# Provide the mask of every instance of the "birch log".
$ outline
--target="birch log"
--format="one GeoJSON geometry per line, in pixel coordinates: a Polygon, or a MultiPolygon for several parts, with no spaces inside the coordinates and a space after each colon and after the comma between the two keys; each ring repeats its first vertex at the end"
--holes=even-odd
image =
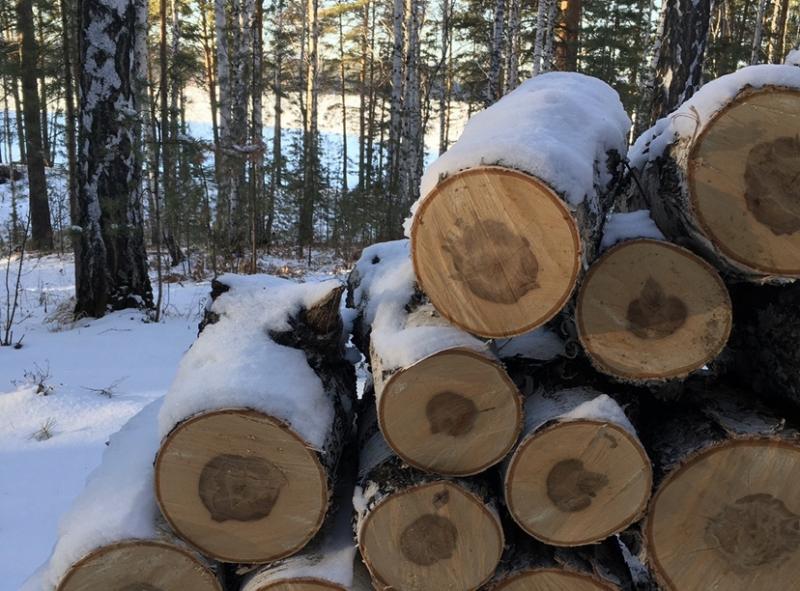
{"type": "Polygon", "coordinates": [[[158,448],[157,417],[161,404],[160,399],[147,406],[110,439],[101,463],[89,477],[85,488],[61,521],[58,540],[48,561],[22,588],[26,591],[85,591],[91,589],[158,589],[162,591],[223,591],[215,565],[174,537],[161,519],[153,492],[154,474],[152,460],[158,448]]]}
{"type": "MultiPolygon", "coordinates": [[[[640,238],[620,241],[593,263],[581,285],[576,302],[575,323],[580,341],[596,369],[619,380],[636,384],[644,384],[684,378],[716,358],[726,344],[732,325],[731,303],[727,288],[713,267],[689,251],[666,241],[640,238]]],[[[639,212],[612,216],[612,223],[618,224],[617,218],[639,217],[639,212]]]]}
{"type": "Polygon", "coordinates": [[[525,402],[526,419],[521,441],[504,467],[504,496],[511,516],[523,530],[540,541],[557,546],[578,546],[598,542],[624,529],[642,517],[650,495],[652,479],[651,465],[635,430],[618,404],[608,396],[589,389],[575,388],[551,393],[535,392],[525,402]]]}
{"type": "Polygon", "coordinates": [[[705,396],[700,411],[678,412],[670,418],[666,409],[652,419],[649,449],[655,465],[658,486],[650,504],[645,530],[648,560],[660,584],[666,589],[710,589],[776,591],[794,587],[800,575],[800,495],[796,483],[800,477],[800,446],[796,431],[787,428],[784,420],[763,408],[751,397],[716,389],[705,396]]]}
{"type": "Polygon", "coordinates": [[[364,413],[360,415],[361,454],[354,505],[356,510],[355,526],[360,552],[379,589],[402,589],[406,591],[425,591],[431,589],[443,591],[470,591],[476,589],[491,577],[503,551],[504,535],[498,514],[485,481],[444,478],[412,469],[391,452],[377,426],[374,405],[368,399],[364,413]]]}
{"type": "Polygon", "coordinates": [[[800,166],[797,154],[800,144],[800,71],[792,66],[763,65],[744,68],[706,84],[688,101],[639,139],[632,152],[632,162],[640,168],[641,184],[648,198],[654,219],[667,238],[700,253],[722,271],[735,278],[757,282],[773,282],[800,276],[800,186],[796,181],[800,166]]]}
{"type": "Polygon", "coordinates": [[[547,546],[529,538],[515,540],[504,555],[494,577],[484,588],[485,591],[632,591],[634,587],[617,540],[612,538],[598,544],[580,548],[558,548],[547,546]]]}
{"type": "Polygon", "coordinates": [[[352,366],[344,360],[339,303],[343,288],[336,282],[299,284],[277,278],[226,276],[219,278],[209,317],[217,322],[208,324],[183,360],[160,415],[160,428],[163,439],[156,463],[156,496],[165,518],[180,536],[205,553],[225,562],[262,563],[286,557],[300,550],[317,532],[325,517],[339,459],[353,418],[354,378],[352,366]]]}
{"type": "Polygon", "coordinates": [[[630,122],[615,91],[597,79],[574,73],[553,73],[531,79],[470,120],[459,140],[430,166],[422,179],[421,198],[414,206],[406,230],[411,239],[413,266],[421,288],[444,318],[467,331],[485,337],[513,336],[532,330],[554,317],[568,301],[582,268],[594,257],[606,208],[608,189],[615,184],[621,158],[625,158],[630,122]]]}
{"type": "Polygon", "coordinates": [[[519,393],[500,362],[483,342],[450,325],[415,291],[407,240],[372,245],[364,251],[349,279],[349,304],[357,310],[354,326],[354,340],[369,359],[372,371],[379,424],[385,438],[394,451],[409,464],[423,470],[442,474],[463,476],[480,472],[500,461],[511,449],[521,428],[521,402],[519,393]]]}

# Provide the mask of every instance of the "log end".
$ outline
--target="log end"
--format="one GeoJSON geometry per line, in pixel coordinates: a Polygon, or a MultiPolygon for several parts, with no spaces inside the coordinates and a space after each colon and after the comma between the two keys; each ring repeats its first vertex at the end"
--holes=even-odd
{"type": "Polygon", "coordinates": [[[796,587],[800,572],[800,494],[796,483],[800,481],[800,447],[795,443],[766,439],[730,440],[707,449],[691,458],[667,477],[652,500],[646,526],[646,538],[651,564],[661,582],[669,589],[708,589],[776,591],[796,587]]]}
{"type": "Polygon", "coordinates": [[[576,309],[576,321],[579,337],[588,356],[600,371],[622,380],[634,382],[659,381],[681,378],[704,366],[720,353],[728,340],[732,324],[732,307],[727,288],[717,273],[709,264],[687,250],[669,243],[654,240],[641,239],[625,242],[611,249],[592,265],[579,291],[576,309]]]}
{"type": "Polygon", "coordinates": [[[443,181],[427,197],[415,215],[411,231],[412,261],[419,284],[439,312],[451,322],[469,332],[486,337],[501,337],[519,335],[541,326],[561,310],[574,289],[580,265],[581,244],[578,229],[567,207],[551,189],[535,178],[517,171],[498,167],[481,167],[460,172],[443,181]]]}
{"type": "Polygon", "coordinates": [[[359,529],[358,542],[364,561],[380,586],[411,591],[434,589],[445,591],[474,590],[491,577],[501,557],[504,541],[502,529],[497,515],[486,507],[480,498],[454,483],[447,481],[439,481],[413,487],[388,497],[371,511],[359,529]]]}
{"type": "Polygon", "coordinates": [[[786,88],[766,87],[744,91],[709,122],[693,145],[688,157],[688,182],[692,208],[702,230],[720,252],[737,266],[757,275],[793,277],[800,276],[800,185],[797,181],[800,171],[800,91],[786,88]]]}
{"type": "Polygon", "coordinates": [[[347,588],[332,582],[319,579],[307,578],[294,579],[281,581],[275,581],[263,586],[257,587],[252,591],[348,591],[347,588]]]}
{"type": "Polygon", "coordinates": [[[392,375],[383,388],[378,402],[378,413],[381,429],[389,445],[408,464],[423,470],[440,474],[464,476],[478,473],[500,461],[511,449],[519,434],[522,418],[521,399],[516,387],[498,363],[476,352],[464,349],[454,349],[438,353],[392,375]]]}
{"type": "Polygon", "coordinates": [[[650,495],[652,480],[651,464],[640,442],[625,429],[612,423],[590,420],[560,421],[524,439],[512,456],[504,482],[506,503],[513,518],[525,531],[542,542],[557,546],[577,546],[598,542],[624,529],[643,515],[650,495]]]}
{"type": "Polygon", "coordinates": [[[618,588],[589,575],[565,570],[552,568],[554,569],[533,569],[518,573],[502,581],[496,586],[492,587],[491,591],[618,591],[618,588]]]}
{"type": "Polygon", "coordinates": [[[321,527],[328,504],[328,486],[326,473],[313,450],[283,423],[267,415],[246,409],[229,409],[200,414],[180,424],[164,439],[156,460],[156,496],[163,515],[178,535],[206,554],[224,562],[263,563],[288,556],[302,548],[321,527]]]}
{"type": "Polygon", "coordinates": [[[190,552],[171,544],[150,540],[131,540],[102,547],[92,552],[72,566],[58,585],[57,591],[89,591],[99,589],[158,591],[182,588],[200,591],[223,591],[219,581],[211,571],[190,552]]]}

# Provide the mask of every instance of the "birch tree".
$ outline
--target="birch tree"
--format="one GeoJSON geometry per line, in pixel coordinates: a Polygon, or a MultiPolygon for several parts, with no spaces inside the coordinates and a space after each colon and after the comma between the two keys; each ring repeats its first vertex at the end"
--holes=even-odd
{"type": "Polygon", "coordinates": [[[521,23],[521,0],[510,0],[507,34],[507,56],[504,94],[515,89],[519,82],[520,51],[521,39],[520,35],[521,23]]]}
{"type": "Polygon", "coordinates": [[[79,167],[76,274],[76,315],[103,316],[110,305],[113,309],[153,305],[144,244],[141,198],[139,190],[140,174],[136,133],[138,116],[135,86],[136,76],[136,36],[144,33],[136,25],[141,19],[137,15],[146,8],[145,0],[82,0],[80,101],[79,126],[80,163],[79,167]]]}
{"type": "Polygon", "coordinates": [[[47,119],[42,120],[41,115],[42,111],[39,96],[37,72],[39,71],[39,51],[34,24],[32,0],[20,0],[17,4],[17,27],[20,37],[20,56],[22,87],[24,106],[22,113],[24,118],[26,131],[25,138],[26,146],[31,226],[31,248],[49,250],[53,248],[53,238],[45,172],[46,151],[43,142],[43,125],[46,130],[47,119]]]}
{"type": "Polygon", "coordinates": [[[760,63],[761,59],[761,49],[763,37],[765,16],[767,12],[770,2],[770,0],[759,0],[758,9],[755,23],[750,60],[750,64],[753,65],[760,63]]]}
{"type": "Polygon", "coordinates": [[[492,39],[490,49],[490,58],[486,94],[484,102],[485,106],[489,106],[501,97],[500,89],[501,65],[504,46],[504,36],[506,4],[506,0],[495,0],[494,7],[494,17],[492,31],[492,39]]]}

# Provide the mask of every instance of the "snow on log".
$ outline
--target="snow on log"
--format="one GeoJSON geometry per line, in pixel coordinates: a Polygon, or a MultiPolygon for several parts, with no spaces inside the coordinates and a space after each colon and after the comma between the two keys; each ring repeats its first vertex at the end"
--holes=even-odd
{"type": "Polygon", "coordinates": [[[519,393],[503,367],[486,344],[446,322],[415,291],[407,239],[370,246],[364,250],[349,279],[349,305],[359,310],[355,322],[355,341],[370,359],[380,428],[392,449],[409,464],[425,471],[461,476],[475,474],[502,460],[514,445],[521,426],[521,402],[519,393]]]}
{"type": "Polygon", "coordinates": [[[681,411],[674,407],[663,409],[651,418],[648,447],[653,458],[658,485],[650,505],[645,527],[647,560],[664,589],[708,589],[778,591],[796,587],[800,572],[800,493],[797,486],[800,476],[800,443],[796,430],[786,428],[785,421],[762,407],[751,397],[716,389],[694,393],[693,398],[703,397],[701,411],[681,411]]]}
{"type": "Polygon", "coordinates": [[[411,240],[414,269],[421,288],[444,318],[472,333],[487,337],[515,336],[531,330],[553,318],[567,302],[582,270],[592,259],[598,245],[610,187],[615,184],[621,159],[625,159],[630,122],[616,92],[602,81],[576,73],[556,72],[536,76],[470,119],[459,140],[429,167],[422,179],[421,194],[405,227],[411,240]]]}
{"type": "Polygon", "coordinates": [[[747,67],[706,84],[686,103],[643,135],[631,151],[632,164],[640,168],[641,184],[649,201],[655,221],[670,240],[700,252],[721,270],[738,278],[759,282],[800,277],[800,185],[796,182],[800,164],[800,68],[784,65],[760,65],[747,67]]]}
{"type": "Polygon", "coordinates": [[[654,235],[648,226],[637,232],[631,227],[625,228],[628,218],[643,215],[639,212],[612,215],[604,243],[615,244],[592,264],[580,287],[576,303],[575,322],[579,339],[592,363],[599,371],[623,381],[638,384],[684,378],[717,357],[726,344],[732,325],[731,303],[727,288],[714,268],[692,252],[668,242],[649,238],[623,239],[622,230],[654,235]]]}
{"type": "Polygon", "coordinates": [[[285,557],[297,552],[313,537],[323,523],[338,461],[353,417],[354,375],[352,366],[343,360],[343,338],[339,307],[343,287],[336,282],[300,284],[276,278],[226,275],[218,279],[208,318],[212,319],[183,359],[160,414],[161,447],[156,462],[156,496],[165,518],[180,536],[205,553],[225,562],[263,563],[285,557]]]}
{"type": "Polygon", "coordinates": [[[530,395],[525,402],[525,425],[520,442],[504,468],[504,495],[509,512],[520,527],[538,540],[557,546],[577,546],[598,542],[622,530],[642,517],[650,495],[652,479],[651,465],[637,434],[621,407],[609,396],[583,387],[547,393],[538,391],[530,395]]]}
{"type": "Polygon", "coordinates": [[[504,544],[503,529],[487,483],[480,479],[451,479],[419,471],[407,465],[390,450],[377,426],[374,403],[367,399],[364,411],[359,416],[362,443],[358,478],[354,501],[356,516],[355,528],[361,555],[379,589],[402,589],[406,591],[473,591],[491,577],[500,559],[504,544]]]}
{"type": "Polygon", "coordinates": [[[601,543],[579,548],[562,548],[547,546],[532,539],[517,539],[505,553],[493,578],[483,589],[487,591],[550,591],[554,590],[575,591],[632,591],[634,587],[617,539],[611,538],[601,543]]]}
{"type": "Polygon", "coordinates": [[[119,432],[111,436],[99,467],[90,474],[84,489],[60,523],[58,540],[49,559],[23,587],[24,591],[83,591],[89,589],[190,589],[198,591],[221,591],[222,587],[213,565],[173,536],[159,514],[153,490],[154,475],[152,462],[159,445],[157,417],[161,404],[159,400],[150,404],[128,422],[119,432]]]}
{"type": "MultiPolygon", "coordinates": [[[[298,553],[260,568],[247,577],[241,587],[241,591],[367,591],[372,589],[368,579],[356,570],[360,564],[352,528],[353,508],[352,500],[357,463],[357,452],[352,449],[353,453],[345,452],[338,471],[336,489],[331,508],[323,526],[314,539],[298,553]]],[[[355,442],[349,440],[348,445],[355,442]]]]}

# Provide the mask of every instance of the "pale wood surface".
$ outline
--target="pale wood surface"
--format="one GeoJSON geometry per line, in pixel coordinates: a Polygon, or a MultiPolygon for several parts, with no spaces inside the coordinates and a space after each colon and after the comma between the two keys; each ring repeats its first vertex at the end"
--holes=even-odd
{"type": "Polygon", "coordinates": [[[672,591],[721,589],[727,591],[782,591],[795,588],[800,577],[800,476],[800,447],[790,443],[766,439],[732,441],[712,447],[694,456],[665,480],[652,500],[646,526],[649,558],[665,589],[672,591]]]}
{"type": "Polygon", "coordinates": [[[58,591],[143,590],[176,591],[180,590],[205,591],[223,591],[219,581],[208,568],[189,552],[174,545],[155,541],[132,540],[103,547],[94,551],[71,567],[58,586],[58,591]]]}
{"type": "Polygon", "coordinates": [[[495,591],[613,591],[617,588],[587,575],[556,569],[541,569],[522,573],[496,586],[495,591]]]}
{"type": "Polygon", "coordinates": [[[611,249],[593,264],[581,285],[576,306],[576,321],[580,340],[593,363],[600,371],[625,380],[639,381],[681,378],[702,367],[717,356],[725,346],[732,326],[731,302],[725,285],[714,268],[691,252],[667,242],[640,239],[626,242],[611,249]]]}
{"type": "Polygon", "coordinates": [[[581,243],[576,225],[566,206],[552,190],[531,176],[499,167],[481,167],[455,174],[438,185],[416,212],[411,233],[413,264],[419,284],[439,312],[452,323],[472,333],[487,337],[511,336],[529,331],[545,323],[561,310],[572,292],[579,272],[581,243]]]}
{"type": "Polygon", "coordinates": [[[529,534],[546,543],[558,546],[573,546],[597,542],[625,528],[641,516],[649,499],[652,482],[652,473],[650,463],[640,443],[626,430],[612,423],[582,419],[558,422],[542,429],[524,440],[511,458],[505,478],[505,498],[512,517],[529,534]]]}
{"type": "Polygon", "coordinates": [[[163,443],[156,462],[156,485],[157,499],[163,514],[176,533],[206,554],[223,561],[253,563],[265,562],[288,556],[306,544],[321,526],[328,506],[328,489],[327,476],[314,451],[281,422],[260,413],[243,409],[230,409],[202,414],[186,421],[170,433],[163,443]]]}
{"type": "Polygon", "coordinates": [[[688,165],[688,174],[692,206],[700,224],[707,235],[725,255],[743,265],[761,273],[788,276],[800,276],[800,138],[800,91],[766,89],[762,91],[747,92],[720,112],[706,127],[692,148],[688,165]]]}
{"type": "Polygon", "coordinates": [[[377,582],[377,587],[385,586],[406,591],[468,591],[476,589],[491,577],[503,551],[503,533],[497,515],[486,508],[480,498],[457,485],[446,480],[415,486],[390,496],[371,511],[360,530],[359,546],[365,561],[377,582]]]}
{"type": "Polygon", "coordinates": [[[297,580],[277,582],[258,588],[257,591],[348,591],[345,587],[326,581],[310,579],[297,579],[297,580]]]}
{"type": "Polygon", "coordinates": [[[499,363],[471,350],[451,349],[433,355],[395,373],[382,386],[378,401],[378,415],[381,429],[388,443],[398,455],[411,465],[424,470],[451,475],[468,475],[477,473],[500,461],[510,451],[520,431],[522,415],[520,395],[515,386],[499,363]]]}

